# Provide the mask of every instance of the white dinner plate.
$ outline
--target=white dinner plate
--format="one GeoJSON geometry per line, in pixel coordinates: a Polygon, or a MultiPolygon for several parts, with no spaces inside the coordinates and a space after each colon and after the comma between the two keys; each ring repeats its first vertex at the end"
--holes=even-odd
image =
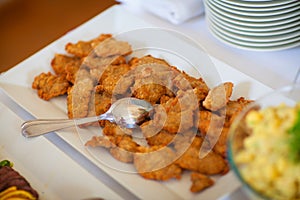
{"type": "Polygon", "coordinates": [[[285,26],[285,24],[295,23],[299,23],[300,17],[300,16],[290,17],[283,20],[279,20],[268,22],[255,22],[243,21],[233,18],[228,17],[216,12],[212,9],[210,7],[207,3],[205,3],[206,13],[229,23],[239,26],[249,27],[254,29],[255,28],[259,31],[261,28],[262,30],[279,26],[285,26]]]}
{"type": "Polygon", "coordinates": [[[295,21],[288,23],[280,25],[273,26],[267,27],[254,27],[239,25],[234,24],[221,19],[215,16],[210,13],[206,13],[206,16],[220,25],[239,31],[246,32],[250,34],[252,33],[255,34],[271,34],[269,35],[276,34],[281,34],[291,32],[290,30],[293,29],[293,30],[298,28],[296,27],[300,27],[300,21],[295,21]]]}
{"type": "Polygon", "coordinates": [[[246,6],[236,5],[229,3],[227,3],[221,0],[213,0],[217,3],[218,3],[223,6],[230,9],[235,9],[240,11],[251,12],[257,12],[261,13],[262,12],[277,12],[277,10],[281,10],[288,9],[292,7],[300,5],[300,2],[298,1],[290,2],[290,3],[277,6],[258,7],[252,7],[246,6]]]}
{"type": "Polygon", "coordinates": [[[300,30],[300,26],[296,26],[289,28],[276,31],[272,31],[256,32],[240,30],[235,28],[226,26],[222,23],[217,20],[214,19],[209,16],[207,16],[210,22],[214,24],[215,25],[220,27],[226,31],[235,33],[236,34],[248,36],[253,37],[271,37],[279,35],[283,35],[298,31],[300,30]]]}
{"type": "Polygon", "coordinates": [[[100,197],[106,199],[123,199],[119,195],[88,172],[60,150],[57,147],[44,137],[29,139],[24,138],[21,134],[20,127],[23,122],[20,118],[1,102],[0,103],[0,119],[1,123],[0,146],[0,160],[10,160],[14,164],[13,168],[21,174],[39,194],[39,200],[64,199],[82,199],[92,197],[100,197]]]}
{"type": "Polygon", "coordinates": [[[287,22],[287,20],[291,18],[298,17],[300,16],[300,9],[297,9],[293,11],[287,13],[271,16],[259,16],[261,17],[253,16],[245,16],[230,12],[231,11],[223,10],[225,8],[221,6],[215,6],[219,4],[217,4],[212,1],[208,0],[206,0],[206,4],[207,4],[210,10],[210,12],[212,12],[216,15],[221,15],[227,18],[233,19],[247,23],[258,23],[271,24],[276,23],[279,21],[285,21],[286,24],[287,22]]]}
{"type": "Polygon", "coordinates": [[[296,47],[300,45],[300,37],[298,37],[292,40],[285,41],[281,41],[275,44],[273,43],[257,43],[251,42],[251,43],[231,37],[223,33],[224,32],[220,33],[216,28],[217,27],[210,26],[209,28],[211,33],[217,38],[221,41],[231,46],[240,48],[242,49],[260,51],[269,51],[282,50],[291,48],[296,47]]]}
{"type": "Polygon", "coordinates": [[[220,34],[222,34],[231,38],[234,40],[240,41],[244,43],[244,44],[256,46],[257,45],[262,46],[266,45],[267,46],[276,46],[285,44],[297,41],[300,37],[300,31],[296,31],[296,32],[290,34],[286,34],[278,36],[262,37],[248,37],[244,35],[234,33],[230,31],[226,30],[214,23],[209,21],[209,18],[208,20],[211,26],[209,27],[212,28],[220,34]]]}
{"type": "MultiPolygon", "coordinates": [[[[63,53],[65,45],[69,42],[75,42],[79,40],[88,40],[97,36],[101,33],[118,33],[139,28],[151,27],[152,25],[132,15],[116,5],[80,26],[62,37],[16,66],[0,76],[0,85],[7,95],[8,95],[17,103],[36,118],[67,118],[66,100],[64,96],[48,101],[44,101],[38,97],[36,91],[31,88],[32,81],[36,75],[50,70],[50,63],[55,53],[63,53]]],[[[81,142],[78,142],[79,138],[76,133],[64,131],[64,133],[56,132],[62,139],[73,147],[110,176],[134,194],[141,199],[217,199],[229,194],[240,186],[240,185],[231,171],[217,180],[214,186],[196,194],[190,192],[190,178],[188,174],[184,174],[181,180],[171,180],[166,182],[162,182],[147,180],[136,174],[132,173],[125,173],[108,167],[95,159],[83,146],[81,142]]],[[[272,90],[270,88],[250,77],[232,68],[219,60],[212,58],[214,64],[218,73],[221,77],[222,81],[232,81],[235,85],[232,98],[235,99],[241,96],[252,99],[255,99],[272,90]]],[[[208,80],[215,75],[205,73],[204,80],[208,80]]],[[[214,85],[219,84],[214,81],[214,85]]],[[[106,159],[114,159],[110,157],[106,159]]]]}
{"type": "Polygon", "coordinates": [[[262,11],[264,12],[258,11],[252,11],[246,10],[248,11],[240,10],[240,7],[238,7],[232,8],[227,6],[227,4],[225,4],[218,0],[208,0],[209,2],[217,8],[222,10],[225,12],[234,14],[238,16],[245,17],[252,19],[252,18],[256,20],[258,18],[265,19],[263,18],[269,17],[272,19],[273,17],[276,21],[276,17],[281,15],[281,16],[285,14],[288,15],[288,14],[298,10],[299,12],[300,8],[300,2],[295,2],[298,3],[294,5],[294,6],[282,9],[267,11],[262,11]]]}
{"type": "Polygon", "coordinates": [[[296,0],[280,0],[262,1],[251,1],[233,0],[219,0],[226,3],[238,6],[250,7],[257,8],[273,7],[278,6],[283,6],[290,3],[298,1],[296,0]]]}
{"type": "Polygon", "coordinates": [[[280,35],[276,35],[262,36],[261,37],[257,36],[249,36],[235,33],[230,30],[228,30],[224,29],[217,24],[216,24],[212,21],[208,21],[211,23],[212,27],[216,29],[219,33],[226,35],[237,40],[244,41],[250,45],[251,43],[271,44],[278,45],[284,43],[288,43],[292,42],[296,40],[300,37],[300,30],[295,31],[290,33],[280,35]]]}

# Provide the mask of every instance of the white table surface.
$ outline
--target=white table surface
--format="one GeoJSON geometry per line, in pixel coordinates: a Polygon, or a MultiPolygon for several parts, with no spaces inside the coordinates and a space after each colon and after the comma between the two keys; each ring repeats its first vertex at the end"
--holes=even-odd
{"type": "Polygon", "coordinates": [[[191,37],[200,43],[204,49],[206,49],[207,53],[242,72],[252,77],[266,85],[274,89],[285,86],[293,81],[297,72],[300,67],[300,46],[289,49],[277,51],[268,51],[264,52],[260,51],[245,50],[230,46],[220,41],[213,36],[208,29],[205,19],[205,14],[194,18],[180,25],[174,25],[166,21],[143,10],[124,4],[122,7],[140,18],[157,26],[177,30],[191,37]]]}
{"type": "MultiPolygon", "coordinates": [[[[204,15],[195,18],[181,25],[174,25],[168,22],[150,14],[142,10],[133,8],[126,5],[118,5],[123,9],[128,11],[140,18],[158,27],[170,28],[184,33],[199,42],[207,52],[210,55],[220,60],[234,68],[252,77],[266,85],[275,89],[291,83],[294,79],[297,72],[300,66],[300,47],[279,51],[273,51],[267,52],[243,50],[229,46],[221,42],[212,36],[207,28],[204,15]]],[[[135,199],[136,197],[119,184],[104,173],[95,166],[58,137],[50,134],[46,138],[53,143],[86,170],[107,186],[111,188],[125,199],[135,199]]],[[[11,110],[24,120],[32,119],[32,116],[15,103],[0,90],[0,101],[11,110]]],[[[233,200],[242,199],[246,199],[244,193],[239,189],[231,194],[229,194],[221,199],[229,199],[233,200]]],[[[300,78],[296,81],[300,82],[300,78]]]]}

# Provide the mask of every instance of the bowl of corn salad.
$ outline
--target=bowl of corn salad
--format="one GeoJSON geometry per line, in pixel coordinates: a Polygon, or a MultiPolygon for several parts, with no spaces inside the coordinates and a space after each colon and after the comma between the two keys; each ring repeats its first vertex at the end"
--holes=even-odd
{"type": "Polygon", "coordinates": [[[300,86],[295,84],[274,91],[257,100],[246,108],[236,119],[231,126],[228,142],[228,157],[230,165],[236,175],[243,185],[248,194],[254,199],[275,199],[281,200],[300,199],[300,86]]]}

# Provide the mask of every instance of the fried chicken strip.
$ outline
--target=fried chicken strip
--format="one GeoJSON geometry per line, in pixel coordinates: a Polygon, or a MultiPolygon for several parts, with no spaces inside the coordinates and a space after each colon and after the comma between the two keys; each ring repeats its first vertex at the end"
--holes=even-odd
{"type": "Polygon", "coordinates": [[[233,85],[231,82],[227,82],[221,84],[209,91],[207,96],[203,102],[203,106],[207,109],[212,111],[216,111],[224,107],[227,103],[232,93],[233,85]]]}
{"type": "Polygon", "coordinates": [[[101,34],[100,36],[94,39],[87,41],[79,41],[76,43],[67,43],[65,47],[65,50],[69,53],[81,58],[84,57],[88,56],[92,51],[95,48],[93,47],[97,45],[101,42],[113,36],[110,34],[101,34]]]}
{"type": "Polygon", "coordinates": [[[65,75],[67,74],[66,70],[66,66],[68,65],[73,66],[80,66],[81,64],[81,59],[79,57],[73,56],[69,56],[61,54],[55,54],[55,55],[51,62],[52,69],[54,70],[56,75],[65,75]]]}
{"type": "Polygon", "coordinates": [[[194,172],[192,173],[191,174],[191,178],[192,184],[190,188],[191,192],[195,192],[193,193],[199,192],[213,185],[214,183],[214,182],[210,177],[199,173],[194,172]]]}
{"type": "MultiPolygon", "coordinates": [[[[197,136],[194,140],[191,145],[188,149],[176,162],[181,168],[190,170],[209,175],[226,173],[228,171],[228,167],[227,163],[222,156],[212,151],[209,152],[204,158],[200,158],[199,155],[201,144],[202,146],[203,139],[197,136]]],[[[179,149],[181,144],[177,144],[176,146],[175,144],[175,149],[179,149]]]]}
{"type": "Polygon", "coordinates": [[[112,56],[121,55],[125,56],[130,54],[132,52],[131,45],[127,42],[123,41],[119,41],[113,38],[106,38],[106,39],[102,41],[95,45],[93,44],[95,54],[99,57],[108,57],[112,56]]]}
{"type": "Polygon", "coordinates": [[[178,165],[173,162],[176,157],[176,155],[171,148],[165,147],[154,146],[149,148],[145,147],[141,147],[139,153],[134,154],[134,165],[141,176],[147,179],[166,181],[172,178],[180,179],[181,178],[182,170],[178,165]]]}
{"type": "Polygon", "coordinates": [[[89,103],[91,100],[91,96],[94,89],[94,84],[93,80],[90,76],[89,72],[84,69],[80,69],[77,74],[75,83],[72,87],[68,92],[67,103],[68,110],[68,114],[69,118],[80,118],[88,116],[89,107],[89,103]]]}
{"type": "Polygon", "coordinates": [[[49,73],[42,73],[34,78],[34,80],[32,84],[32,88],[35,89],[37,89],[39,97],[45,100],[50,100],[51,98],[66,94],[70,85],[68,81],[66,80],[64,76],[57,76],[50,73],[52,72],[47,72],[49,73]]]}

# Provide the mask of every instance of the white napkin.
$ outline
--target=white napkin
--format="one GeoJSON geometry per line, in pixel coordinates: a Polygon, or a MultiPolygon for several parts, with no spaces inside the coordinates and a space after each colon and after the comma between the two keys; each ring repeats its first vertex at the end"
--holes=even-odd
{"type": "Polygon", "coordinates": [[[174,24],[180,24],[190,19],[203,13],[204,9],[203,0],[116,0],[119,2],[127,4],[136,8],[139,8],[147,10],[152,13],[160,17],[169,21],[174,24]]]}

